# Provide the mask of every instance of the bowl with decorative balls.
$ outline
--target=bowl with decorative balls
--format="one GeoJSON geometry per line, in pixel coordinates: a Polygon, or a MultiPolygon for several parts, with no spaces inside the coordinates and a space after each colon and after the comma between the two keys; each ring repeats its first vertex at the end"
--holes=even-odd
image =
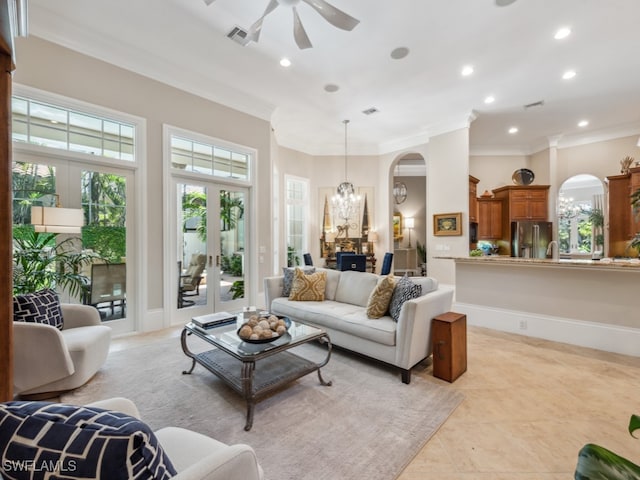
{"type": "Polygon", "coordinates": [[[252,315],[236,332],[242,341],[250,343],[266,343],[271,342],[281,337],[286,334],[292,322],[288,317],[271,314],[267,316],[252,315]]]}

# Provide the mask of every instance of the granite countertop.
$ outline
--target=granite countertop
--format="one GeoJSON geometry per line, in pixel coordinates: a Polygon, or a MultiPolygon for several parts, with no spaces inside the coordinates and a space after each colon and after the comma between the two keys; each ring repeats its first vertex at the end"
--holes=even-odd
{"type": "Polygon", "coordinates": [[[582,259],[554,259],[546,258],[542,259],[534,258],[524,258],[496,255],[487,255],[489,256],[465,257],[441,256],[434,258],[443,259],[451,259],[457,262],[501,265],[541,266],[576,268],[583,268],[610,269],[632,271],[640,271],[640,259],[620,259],[604,258],[600,260],[582,259]]]}

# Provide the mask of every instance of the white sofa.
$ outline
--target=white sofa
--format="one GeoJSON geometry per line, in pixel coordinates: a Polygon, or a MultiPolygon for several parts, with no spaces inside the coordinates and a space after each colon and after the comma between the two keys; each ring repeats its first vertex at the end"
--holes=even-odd
{"type": "MultiPolygon", "coordinates": [[[[262,480],[264,475],[263,471],[257,460],[254,450],[249,446],[244,444],[228,445],[193,431],[176,427],[166,427],[154,432],[155,436],[178,473],[173,479],[178,480],[262,480]]],[[[140,414],[135,404],[126,398],[118,397],[92,403],[90,406],[121,412],[139,419],[140,414]]]]}
{"type": "Polygon", "coordinates": [[[422,285],[422,295],[403,304],[397,323],[389,315],[378,319],[368,319],[366,309],[370,293],[374,290],[380,276],[372,273],[334,270],[318,268],[315,271],[325,271],[327,275],[324,301],[294,301],[282,296],[284,275],[264,278],[266,306],[274,314],[287,316],[292,320],[317,326],[327,331],[332,344],[401,368],[403,383],[410,383],[412,367],[432,354],[431,332],[431,320],[436,316],[451,310],[454,286],[439,285],[436,279],[429,277],[411,277],[412,282],[422,285]]]}
{"type": "Polygon", "coordinates": [[[49,398],[55,396],[60,392],[77,388],[87,382],[102,366],[107,358],[111,339],[111,328],[101,324],[99,312],[93,307],[85,305],[61,304],[62,317],[64,322],[62,330],[47,324],[27,322],[13,322],[14,354],[14,394],[30,398],[49,398]]]}

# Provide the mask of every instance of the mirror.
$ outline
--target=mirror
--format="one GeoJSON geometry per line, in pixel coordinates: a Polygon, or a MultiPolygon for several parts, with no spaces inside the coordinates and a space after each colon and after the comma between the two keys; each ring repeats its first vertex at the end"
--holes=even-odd
{"type": "Polygon", "coordinates": [[[557,203],[558,239],[559,252],[561,257],[576,257],[587,256],[591,257],[602,256],[604,249],[604,188],[601,180],[593,175],[581,174],[569,178],[560,186],[557,203]]]}

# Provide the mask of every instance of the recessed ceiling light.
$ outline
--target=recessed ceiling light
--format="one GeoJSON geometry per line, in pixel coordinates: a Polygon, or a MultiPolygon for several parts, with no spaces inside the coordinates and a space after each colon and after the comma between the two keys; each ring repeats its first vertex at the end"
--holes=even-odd
{"type": "Polygon", "coordinates": [[[390,55],[392,59],[401,59],[406,57],[409,53],[409,49],[406,47],[398,47],[393,50],[390,55]]]}
{"type": "Polygon", "coordinates": [[[495,97],[493,95],[489,95],[484,99],[484,103],[486,104],[490,104],[494,102],[495,101],[495,97]]]}
{"type": "Polygon", "coordinates": [[[508,131],[509,134],[516,134],[518,132],[518,128],[516,127],[510,127],[508,131]]]}
{"type": "Polygon", "coordinates": [[[578,124],[579,127],[585,127],[589,125],[589,121],[585,120],[581,120],[578,124]]]}
{"type": "Polygon", "coordinates": [[[329,93],[334,93],[338,91],[340,87],[338,85],[332,84],[328,84],[324,86],[324,90],[329,93]]]}
{"type": "Polygon", "coordinates": [[[568,27],[563,27],[558,29],[554,36],[555,39],[558,40],[563,39],[569,36],[572,30],[568,27]]]}
{"type": "Polygon", "coordinates": [[[287,67],[291,66],[291,61],[287,58],[285,57],[281,59],[280,62],[279,62],[282,67],[287,67]]]}
{"type": "Polygon", "coordinates": [[[473,66],[468,65],[463,67],[461,73],[463,76],[467,76],[471,75],[474,71],[474,70],[473,66]]]}
{"type": "Polygon", "coordinates": [[[574,78],[576,76],[576,72],[573,70],[567,70],[562,76],[562,78],[566,80],[574,78]]]}

